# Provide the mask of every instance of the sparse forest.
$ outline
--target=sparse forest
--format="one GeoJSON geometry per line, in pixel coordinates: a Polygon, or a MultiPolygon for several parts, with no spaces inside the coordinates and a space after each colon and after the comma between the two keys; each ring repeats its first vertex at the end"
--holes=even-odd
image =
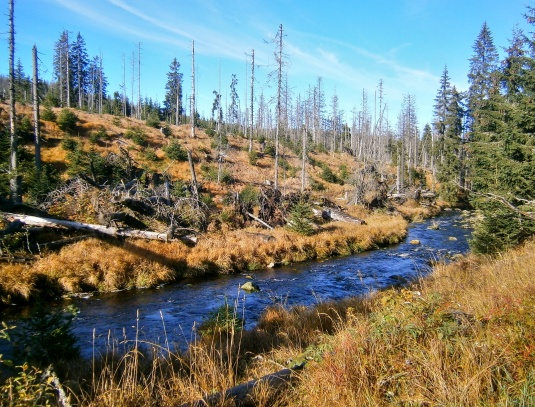
{"type": "MultiPolygon", "coordinates": [[[[355,96],[358,106],[348,113],[341,109],[337,94],[327,95],[321,76],[305,90],[295,90],[286,78],[291,56],[286,53],[284,28],[281,24],[268,44],[275,59],[267,77],[274,94],[259,92],[255,49],[246,54],[248,78],[200,78],[213,81],[212,108],[209,117],[202,117],[196,107],[195,42],[191,42],[191,61],[170,60],[163,102],[141,97],[142,69],[141,45],[123,60],[123,82],[107,83],[105,57],[88,55],[83,33],[62,30],[52,48],[54,81],[43,81],[36,50],[49,45],[36,43],[32,67],[24,67],[16,57],[16,1],[9,0],[9,71],[0,80],[0,305],[44,301],[74,293],[151,287],[189,277],[242,272],[355,253],[397,243],[406,236],[408,222],[434,216],[447,207],[472,209],[478,214],[470,244],[473,255],[451,266],[441,265],[432,278],[407,288],[383,292],[369,298],[319,305],[318,309],[268,309],[255,330],[243,333],[228,304],[207,320],[201,339],[186,352],[156,349],[142,361],[138,343],[125,355],[108,355],[92,365],[80,359],[70,324],[75,313],[56,313],[42,305],[25,326],[27,338],[10,338],[11,327],[3,323],[0,337],[31,351],[19,367],[2,383],[2,405],[27,405],[25,399],[43,405],[198,405],[194,401],[270,372],[297,352],[312,364],[287,394],[264,384],[257,388],[253,405],[277,406],[326,405],[337,397],[346,405],[433,405],[479,405],[472,384],[491,405],[535,399],[534,385],[533,284],[512,258],[526,258],[535,232],[535,35],[515,29],[501,59],[489,25],[484,22],[473,44],[467,89],[456,89],[445,65],[434,101],[416,101],[414,95],[406,94],[400,107],[389,106],[383,81],[355,96]],[[504,269],[475,254],[496,255],[516,247],[503,261],[515,264],[515,273],[525,284],[507,276],[495,297],[477,289],[479,284],[466,277],[472,268],[486,275],[504,269]],[[458,288],[436,283],[440,276],[459,278],[480,304],[468,306],[458,288]],[[434,104],[432,123],[419,123],[418,103],[434,104]],[[78,363],[93,374],[78,375],[69,363],[78,363]],[[323,392],[313,383],[328,383],[328,391],[323,392]],[[386,114],[400,108],[394,120],[386,114]],[[520,286],[524,297],[513,299],[520,286]],[[500,339],[492,335],[492,326],[500,332],[500,339]]],[[[535,8],[527,6],[524,17],[530,25],[535,25],[535,8]]],[[[209,405],[232,405],[223,396],[209,405]]]]}

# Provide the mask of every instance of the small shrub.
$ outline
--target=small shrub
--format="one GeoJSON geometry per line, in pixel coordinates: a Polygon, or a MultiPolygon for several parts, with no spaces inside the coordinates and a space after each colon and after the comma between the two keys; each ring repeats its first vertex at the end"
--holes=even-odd
{"type": "Polygon", "coordinates": [[[69,109],[65,108],[61,110],[61,111],[57,118],[56,122],[61,130],[68,133],[71,133],[75,131],[79,119],[76,114],[69,109]]]}
{"type": "Polygon", "coordinates": [[[33,165],[25,177],[26,190],[29,202],[37,205],[43,199],[47,196],[47,194],[54,190],[58,184],[60,179],[56,169],[51,164],[44,164],[41,169],[41,171],[37,171],[33,165]]]}
{"type": "Polygon", "coordinates": [[[200,201],[206,205],[207,206],[211,206],[213,203],[213,196],[209,193],[204,193],[206,194],[201,194],[200,199],[200,201]]]}
{"type": "Polygon", "coordinates": [[[274,157],[275,155],[275,146],[272,144],[274,143],[267,143],[264,149],[264,154],[269,156],[274,157]]]}
{"type": "Polygon", "coordinates": [[[303,201],[300,201],[292,208],[289,214],[288,224],[288,228],[302,235],[308,236],[313,234],[315,230],[313,223],[314,215],[309,204],[303,201]]]}
{"type": "Polygon", "coordinates": [[[348,170],[347,165],[343,164],[339,166],[339,173],[338,178],[342,181],[346,181],[350,175],[348,170]]]}
{"type": "Polygon", "coordinates": [[[215,130],[212,128],[207,128],[206,127],[205,132],[208,136],[213,138],[216,134],[215,130]]]}
{"type": "Polygon", "coordinates": [[[190,195],[189,184],[181,180],[178,180],[173,182],[171,190],[171,195],[175,197],[186,197],[190,195]]]}
{"type": "Polygon", "coordinates": [[[223,167],[220,172],[217,166],[203,164],[201,166],[201,170],[205,178],[210,181],[217,182],[219,177],[219,182],[225,184],[230,184],[234,182],[234,178],[229,170],[223,167]]]}
{"type": "Polygon", "coordinates": [[[186,161],[188,160],[187,155],[187,151],[183,148],[178,140],[174,139],[163,149],[166,155],[166,157],[172,160],[181,161],[186,161]]]}
{"type": "Polygon", "coordinates": [[[51,108],[45,107],[41,113],[40,118],[43,120],[51,122],[56,122],[57,116],[51,108]]]}
{"type": "Polygon", "coordinates": [[[45,366],[53,362],[61,360],[71,360],[79,356],[79,350],[76,337],[72,332],[72,321],[77,311],[74,307],[69,307],[65,313],[63,310],[53,310],[41,303],[37,303],[34,307],[30,316],[23,324],[20,331],[13,334],[16,355],[23,358],[27,361],[33,362],[40,366],[45,366]]]}
{"type": "Polygon", "coordinates": [[[258,154],[255,150],[251,150],[248,154],[248,156],[249,164],[254,166],[257,164],[258,158],[258,154]]]}
{"type": "Polygon", "coordinates": [[[148,138],[144,130],[140,127],[133,127],[135,128],[131,128],[126,131],[125,136],[127,139],[131,139],[134,143],[140,146],[144,147],[148,146],[148,138]]]}
{"type": "Polygon", "coordinates": [[[144,159],[148,161],[154,162],[159,160],[159,159],[154,149],[149,147],[144,150],[143,155],[144,159]]]}
{"type": "Polygon", "coordinates": [[[65,136],[67,137],[64,137],[61,143],[61,147],[65,150],[71,152],[72,152],[78,149],[79,144],[76,140],[69,136],[65,136]]]}
{"type": "Polygon", "coordinates": [[[327,164],[323,163],[321,165],[322,170],[320,175],[321,179],[327,182],[332,183],[338,183],[338,179],[327,164]]]}
{"type": "Polygon", "coordinates": [[[259,192],[258,191],[253,185],[249,184],[240,192],[239,197],[240,202],[244,205],[252,207],[258,203],[259,196],[259,192]]]}
{"type": "Polygon", "coordinates": [[[161,130],[162,134],[166,137],[170,137],[173,134],[171,128],[166,124],[161,130]]]}
{"type": "Polygon", "coordinates": [[[156,128],[160,128],[160,119],[158,116],[157,112],[151,112],[148,116],[146,120],[146,125],[150,127],[156,128]]]}
{"type": "Polygon", "coordinates": [[[314,191],[323,191],[326,189],[324,184],[320,182],[315,180],[316,179],[311,178],[309,181],[310,188],[314,191]]]}
{"type": "Polygon", "coordinates": [[[91,144],[96,144],[102,139],[107,137],[107,134],[104,128],[102,126],[98,131],[92,132],[91,132],[89,136],[89,140],[91,144]]]}
{"type": "Polygon", "coordinates": [[[112,125],[119,127],[121,127],[121,118],[118,116],[114,116],[112,119],[112,125]]]}
{"type": "Polygon", "coordinates": [[[222,332],[241,331],[244,320],[237,315],[237,310],[229,304],[225,298],[225,303],[221,306],[210,313],[207,319],[200,324],[199,331],[204,335],[211,335],[222,332]]]}
{"type": "Polygon", "coordinates": [[[211,148],[216,150],[223,147],[228,145],[229,142],[228,137],[226,134],[221,134],[221,137],[214,137],[214,138],[211,143],[211,148]]]}

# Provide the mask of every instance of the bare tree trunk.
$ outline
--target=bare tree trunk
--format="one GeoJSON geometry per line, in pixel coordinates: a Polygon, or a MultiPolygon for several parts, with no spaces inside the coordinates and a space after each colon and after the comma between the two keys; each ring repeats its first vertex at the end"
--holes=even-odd
{"type": "Polygon", "coordinates": [[[12,203],[16,204],[21,203],[20,188],[20,184],[18,174],[18,152],[17,154],[18,143],[16,131],[15,89],[15,77],[14,62],[15,42],[14,19],[14,0],[10,0],[9,3],[9,86],[10,108],[10,191],[12,203]]]}
{"type": "Polygon", "coordinates": [[[28,225],[44,227],[57,227],[62,226],[72,229],[89,231],[114,236],[124,236],[138,238],[167,241],[172,238],[166,233],[161,233],[136,229],[122,228],[94,224],[90,224],[58,219],[47,218],[25,215],[10,213],[4,213],[3,216],[10,220],[19,220],[25,224],[28,225]]]}
{"type": "Polygon", "coordinates": [[[138,115],[137,119],[141,119],[141,93],[140,89],[141,69],[141,44],[139,41],[138,46],[138,115]]]}
{"type": "Polygon", "coordinates": [[[249,152],[251,152],[253,148],[253,144],[254,112],[254,59],[254,48],[252,51],[251,74],[251,84],[250,107],[250,124],[249,147],[249,152]]]}
{"type": "Polygon", "coordinates": [[[36,170],[40,173],[42,164],[41,162],[40,139],[39,111],[38,81],[38,68],[37,49],[34,44],[32,51],[33,55],[33,79],[32,88],[33,104],[34,126],[34,134],[35,158],[35,162],[36,170]]]}
{"type": "Polygon", "coordinates": [[[67,34],[66,55],[66,96],[67,108],[70,108],[70,70],[69,51],[69,47],[68,34],[67,34]]]}
{"type": "Polygon", "coordinates": [[[126,67],[125,56],[123,53],[122,57],[123,61],[123,85],[122,83],[123,91],[122,101],[123,105],[122,107],[123,112],[123,116],[126,117],[127,113],[127,105],[126,86],[126,67]]]}
{"type": "Polygon", "coordinates": [[[193,198],[197,201],[199,200],[198,187],[196,177],[192,155],[190,150],[187,150],[187,155],[190,168],[191,178],[192,192],[193,198]]]}
{"type": "Polygon", "coordinates": [[[103,92],[104,94],[103,85],[103,76],[102,57],[102,53],[100,54],[99,63],[99,114],[102,114],[103,106],[103,92]]]}
{"type": "Polygon", "coordinates": [[[176,104],[175,111],[176,109],[175,118],[175,125],[178,126],[179,124],[179,92],[179,84],[177,84],[177,89],[175,90],[176,94],[176,104]]]}
{"type": "Polygon", "coordinates": [[[132,65],[132,69],[131,88],[131,110],[130,115],[131,117],[135,117],[134,101],[134,94],[135,74],[135,53],[136,52],[132,51],[132,61],[131,59],[132,65]]]}
{"type": "Polygon", "coordinates": [[[307,151],[306,153],[307,131],[307,127],[305,124],[304,134],[303,132],[302,141],[302,163],[301,184],[301,192],[303,193],[305,189],[306,185],[306,157],[307,151]]]}
{"type": "Polygon", "coordinates": [[[279,142],[281,122],[281,104],[282,82],[283,50],[283,28],[282,23],[279,28],[278,38],[279,42],[278,47],[278,62],[277,89],[277,107],[276,105],[277,113],[277,121],[275,139],[275,148],[274,181],[274,189],[278,191],[278,173],[279,151],[279,142]]]}
{"type": "Polygon", "coordinates": [[[192,82],[191,87],[192,91],[191,98],[191,105],[190,109],[191,111],[191,137],[195,139],[195,59],[194,42],[192,39],[192,82]]]}

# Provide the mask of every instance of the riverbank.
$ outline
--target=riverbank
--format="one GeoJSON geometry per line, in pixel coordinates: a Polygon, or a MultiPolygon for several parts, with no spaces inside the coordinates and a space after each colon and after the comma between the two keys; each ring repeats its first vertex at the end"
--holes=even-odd
{"type": "Polygon", "coordinates": [[[197,244],[191,247],[181,241],[161,242],[137,240],[124,241],[90,238],[70,245],[57,252],[43,255],[32,265],[13,264],[3,265],[0,277],[0,297],[3,304],[32,301],[41,296],[55,296],[96,291],[102,292],[135,288],[145,288],[176,281],[186,277],[196,277],[237,272],[250,272],[268,267],[352,254],[399,242],[406,236],[409,218],[420,219],[438,214],[442,208],[438,206],[424,207],[410,203],[398,208],[395,213],[369,212],[357,207],[349,213],[365,220],[365,225],[337,222],[325,223],[313,236],[302,236],[283,227],[268,231],[254,227],[224,232],[215,232],[202,236],[197,244]]]}
{"type": "MultiPolygon", "coordinates": [[[[230,304],[222,318],[207,320],[212,324],[209,330],[198,327],[203,334],[184,352],[174,350],[166,341],[143,349],[137,340],[124,338],[125,355],[118,353],[116,347],[109,348],[112,353],[100,359],[57,365],[61,377],[68,380],[80,406],[181,405],[289,367],[305,366],[295,373],[292,387],[277,390],[263,383],[250,392],[252,406],[404,405],[534,405],[535,396],[535,240],[496,258],[469,255],[453,264],[435,266],[434,271],[410,286],[377,292],[364,297],[320,303],[316,306],[287,308],[276,306],[267,309],[253,330],[240,330],[241,312],[230,304]]],[[[229,399],[214,405],[221,406],[234,405],[229,399]]]]}

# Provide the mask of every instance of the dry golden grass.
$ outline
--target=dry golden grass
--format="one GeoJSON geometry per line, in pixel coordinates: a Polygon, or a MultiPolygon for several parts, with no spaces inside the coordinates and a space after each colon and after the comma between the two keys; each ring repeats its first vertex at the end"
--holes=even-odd
{"type": "Polygon", "coordinates": [[[166,242],[135,240],[119,241],[90,238],[67,246],[56,253],[43,254],[41,258],[29,266],[9,266],[0,278],[0,290],[5,301],[17,298],[29,299],[32,295],[47,291],[54,286],[54,294],[87,291],[109,291],[137,287],[152,287],[162,283],[174,281],[181,277],[264,269],[270,264],[287,264],[315,259],[323,259],[338,255],[346,255],[372,249],[380,246],[399,242],[406,234],[407,222],[400,217],[383,214],[367,214],[365,226],[338,222],[326,224],[321,231],[312,236],[303,236],[283,228],[277,228],[269,232],[253,227],[246,229],[212,233],[202,236],[196,246],[189,247],[180,242],[166,242]],[[10,278],[11,270],[23,270],[24,278],[10,278]],[[258,234],[273,236],[272,240],[264,241],[258,234]]]}
{"type": "MultiPolygon", "coordinates": [[[[252,393],[252,405],[265,406],[475,406],[532,405],[535,400],[535,242],[494,259],[471,256],[456,264],[439,266],[432,274],[407,289],[392,289],[364,298],[355,298],[333,303],[322,303],[313,308],[299,307],[288,309],[278,306],[265,311],[255,329],[245,332],[228,332],[207,337],[193,344],[187,353],[159,352],[157,357],[148,357],[144,363],[133,352],[116,362],[109,361],[97,369],[93,386],[80,401],[80,405],[153,405],[170,406],[198,400],[236,385],[281,369],[292,363],[308,362],[296,385],[279,394],[262,385],[252,393]]],[[[224,399],[212,405],[221,406],[234,405],[224,399]]]]}
{"type": "Polygon", "coordinates": [[[348,316],[336,334],[322,343],[329,348],[320,363],[311,363],[303,373],[301,383],[284,399],[287,406],[331,406],[352,405],[367,406],[388,405],[457,406],[532,405],[535,401],[535,260],[535,242],[495,260],[471,257],[457,264],[438,267],[435,272],[410,290],[390,290],[379,294],[370,301],[370,309],[365,312],[348,311],[348,316]]]}

